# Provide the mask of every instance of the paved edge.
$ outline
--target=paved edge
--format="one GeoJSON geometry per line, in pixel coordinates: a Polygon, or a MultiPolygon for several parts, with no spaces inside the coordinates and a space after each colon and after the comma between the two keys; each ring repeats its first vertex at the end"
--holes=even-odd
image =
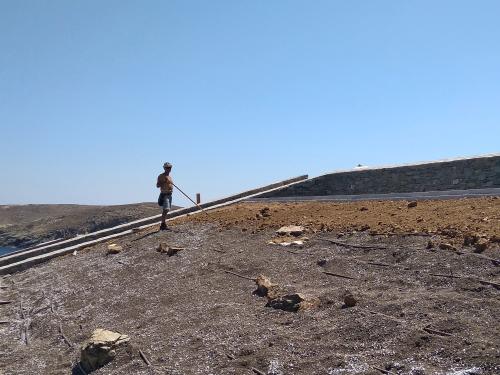
{"type": "Polygon", "coordinates": [[[489,188],[487,189],[453,190],[441,191],[416,192],[408,193],[369,194],[351,195],[336,195],[314,196],[299,196],[262,198],[254,197],[246,199],[245,202],[255,203],[276,202],[294,202],[317,201],[355,201],[378,200],[431,200],[454,199],[488,196],[500,196],[500,188],[489,188]]]}

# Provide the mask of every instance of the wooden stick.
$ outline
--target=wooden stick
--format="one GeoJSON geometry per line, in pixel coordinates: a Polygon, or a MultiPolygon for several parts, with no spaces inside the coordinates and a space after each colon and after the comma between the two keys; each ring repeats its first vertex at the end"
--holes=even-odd
{"type": "Polygon", "coordinates": [[[387,370],[374,366],[372,366],[372,368],[385,374],[395,374],[392,372],[387,370]]]}
{"type": "Polygon", "coordinates": [[[12,303],[12,301],[4,300],[0,300],[0,305],[8,304],[12,303]]]}
{"type": "Polygon", "coordinates": [[[62,328],[62,323],[59,323],[59,332],[61,336],[64,341],[70,348],[74,346],[73,345],[70,341],[65,335],[62,328]]]}
{"type": "Polygon", "coordinates": [[[385,263],[374,262],[366,261],[367,262],[362,262],[366,264],[379,266],[386,267],[395,267],[395,265],[393,265],[385,263]]]}
{"type": "Polygon", "coordinates": [[[334,276],[347,279],[355,280],[355,278],[353,277],[348,276],[340,274],[333,273],[325,271],[322,271],[323,273],[327,275],[334,276]]]}
{"type": "Polygon", "coordinates": [[[455,278],[459,279],[464,277],[461,276],[452,275],[442,274],[437,274],[431,273],[428,275],[432,276],[441,277],[451,278],[455,278]]]}
{"type": "Polygon", "coordinates": [[[22,300],[20,302],[20,306],[21,318],[24,320],[26,317],[23,307],[22,300]]]}
{"type": "Polygon", "coordinates": [[[29,337],[29,334],[28,329],[30,324],[26,324],[24,328],[24,333],[25,343],[28,347],[30,343],[29,337]]]}
{"type": "Polygon", "coordinates": [[[41,312],[45,310],[50,308],[50,305],[46,305],[48,306],[42,307],[32,313],[32,315],[36,315],[41,312]]]}
{"type": "Polygon", "coordinates": [[[148,367],[151,367],[151,363],[142,351],[143,350],[139,350],[139,352],[140,356],[145,363],[148,367]]]}
{"type": "Polygon", "coordinates": [[[317,238],[320,240],[326,241],[339,246],[355,248],[368,249],[386,249],[388,248],[384,246],[374,245],[360,245],[352,244],[340,241],[338,241],[326,238],[317,238]]]}
{"type": "Polygon", "coordinates": [[[441,336],[453,336],[453,335],[446,332],[441,331],[433,329],[429,327],[425,327],[422,329],[428,333],[435,334],[441,336]]]}
{"type": "Polygon", "coordinates": [[[225,251],[212,248],[211,250],[212,250],[219,253],[223,253],[223,254],[227,252],[225,251]]]}
{"type": "Polygon", "coordinates": [[[250,369],[255,373],[259,375],[266,375],[265,373],[253,367],[250,369]]]}
{"type": "Polygon", "coordinates": [[[224,270],[224,272],[228,273],[247,280],[255,281],[255,278],[251,278],[246,276],[235,273],[231,271],[224,270]]]}
{"type": "Polygon", "coordinates": [[[495,288],[500,289],[500,284],[498,283],[492,282],[487,280],[479,279],[474,279],[477,281],[483,284],[494,286],[495,288]]]}
{"type": "Polygon", "coordinates": [[[0,321],[0,324],[8,324],[11,322],[9,321],[2,321],[4,320],[0,321]]]}

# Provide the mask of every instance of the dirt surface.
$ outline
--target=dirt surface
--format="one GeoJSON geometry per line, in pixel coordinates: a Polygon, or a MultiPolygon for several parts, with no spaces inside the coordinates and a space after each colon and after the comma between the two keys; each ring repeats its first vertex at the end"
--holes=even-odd
{"type": "Polygon", "coordinates": [[[466,236],[474,236],[483,237],[494,244],[500,240],[500,199],[496,197],[485,197],[483,198],[467,198],[456,200],[388,201],[370,201],[337,203],[321,202],[263,204],[255,203],[246,203],[227,207],[214,211],[210,211],[210,215],[199,215],[179,220],[183,222],[189,221],[204,222],[217,222],[224,228],[239,228],[243,231],[253,232],[292,224],[304,226],[309,233],[330,232],[343,234],[365,232],[371,235],[413,235],[418,234],[442,236],[449,243],[461,247],[466,236]]]}
{"type": "Polygon", "coordinates": [[[0,328],[0,374],[59,374],[78,373],[79,348],[95,328],[105,328],[131,336],[129,345],[119,350],[116,359],[93,373],[98,374],[274,374],[382,374],[455,374],[500,374],[500,263],[492,260],[499,258],[498,231],[499,200],[486,198],[439,202],[420,202],[412,209],[402,202],[331,204],[296,204],[268,205],[269,211],[256,204],[233,206],[210,213],[210,221],[200,215],[177,221],[172,230],[164,232],[138,232],[115,241],[125,249],[117,255],[107,255],[107,244],[101,244],[1,279],[0,300],[13,301],[0,307],[0,328]],[[303,311],[293,312],[266,307],[267,299],[253,294],[255,283],[239,276],[254,278],[264,274],[285,293],[300,293],[307,297],[319,299],[320,305],[303,311]],[[308,239],[301,248],[267,244],[281,224],[306,225],[308,239]],[[490,241],[486,250],[476,254],[474,245],[463,245],[464,233],[473,229],[490,241]],[[183,249],[173,256],[155,251],[160,242],[183,249]],[[348,294],[357,301],[354,307],[343,306],[348,294]],[[137,353],[140,349],[153,365],[149,368],[137,353]],[[454,246],[439,249],[438,244],[452,241],[454,246]],[[451,235],[443,230],[451,228],[458,232],[451,235]],[[58,327],[73,346],[66,344],[58,327]],[[427,248],[430,239],[436,246],[427,248]]]}
{"type": "Polygon", "coordinates": [[[106,206],[72,205],[6,205],[0,206],[0,246],[27,247],[42,242],[51,240],[69,238],[79,234],[96,231],[109,227],[161,213],[156,203],[138,203],[137,204],[106,206]]]}

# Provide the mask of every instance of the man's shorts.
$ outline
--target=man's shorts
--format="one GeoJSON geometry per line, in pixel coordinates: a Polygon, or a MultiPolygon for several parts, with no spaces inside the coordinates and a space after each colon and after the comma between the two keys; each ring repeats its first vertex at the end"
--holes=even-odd
{"type": "Polygon", "coordinates": [[[171,210],[172,200],[172,194],[165,194],[164,197],[162,207],[164,211],[166,210],[170,211],[171,210]]]}

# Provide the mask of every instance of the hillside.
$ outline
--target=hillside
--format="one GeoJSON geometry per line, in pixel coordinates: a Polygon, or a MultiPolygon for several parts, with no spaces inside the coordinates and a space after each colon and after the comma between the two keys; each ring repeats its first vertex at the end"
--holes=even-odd
{"type": "Polygon", "coordinates": [[[81,205],[0,205],[0,246],[21,248],[31,246],[41,242],[72,237],[76,235],[95,231],[145,217],[161,214],[161,209],[154,203],[147,202],[134,204],[105,206],[81,205]]]}

